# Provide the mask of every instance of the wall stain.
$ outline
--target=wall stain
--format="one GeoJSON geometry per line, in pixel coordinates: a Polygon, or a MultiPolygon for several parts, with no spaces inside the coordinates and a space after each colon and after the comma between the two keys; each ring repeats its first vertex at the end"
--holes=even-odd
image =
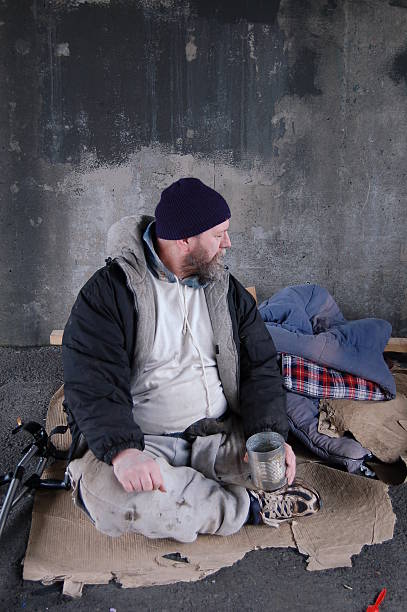
{"type": "Polygon", "coordinates": [[[407,85],[407,47],[405,50],[401,51],[395,56],[390,74],[390,76],[396,84],[400,84],[402,80],[405,80],[407,85]]]}
{"type": "Polygon", "coordinates": [[[284,137],[284,136],[286,132],[286,126],[284,118],[282,118],[276,123],[272,123],[270,128],[271,132],[270,138],[274,141],[276,141],[284,137]]]}
{"type": "Polygon", "coordinates": [[[223,3],[216,0],[206,0],[203,2],[200,0],[192,0],[191,5],[195,10],[198,16],[206,18],[213,19],[226,23],[237,23],[243,20],[253,23],[267,23],[272,24],[276,22],[281,0],[223,0],[223,3]]]}
{"type": "Polygon", "coordinates": [[[390,7],[391,6],[402,8],[407,8],[407,0],[391,0],[389,3],[390,7]]]}
{"type": "Polygon", "coordinates": [[[63,43],[59,43],[56,48],[56,55],[59,56],[64,56],[68,57],[70,54],[69,47],[69,43],[65,42],[63,43]]]}
{"type": "Polygon", "coordinates": [[[331,17],[337,8],[337,1],[335,0],[328,0],[327,4],[323,6],[321,10],[321,14],[326,17],[331,17]]]}
{"type": "Polygon", "coordinates": [[[298,95],[301,97],[308,95],[321,95],[322,91],[315,85],[315,79],[317,68],[318,55],[313,49],[304,47],[300,50],[297,58],[293,66],[289,72],[289,93],[298,95]]]}
{"type": "Polygon", "coordinates": [[[169,146],[173,152],[213,155],[215,151],[230,153],[235,164],[248,154],[272,158],[276,153],[275,140],[282,136],[271,127],[276,105],[285,95],[312,96],[322,94],[315,83],[319,57],[314,50],[303,45],[287,50],[285,35],[280,28],[277,17],[280,2],[240,2],[236,3],[194,2],[195,13],[186,11],[187,3],[181,3],[185,10],[179,20],[165,19],[162,4],[159,17],[139,4],[124,2],[106,7],[83,4],[76,10],[45,10],[38,16],[46,24],[47,38],[43,37],[44,86],[42,111],[43,139],[42,155],[54,162],[77,162],[89,152],[94,152],[101,163],[123,163],[142,147],[158,143],[169,146]],[[69,41],[69,59],[61,54],[61,41],[69,41]]]}
{"type": "Polygon", "coordinates": [[[190,62],[196,59],[197,55],[197,47],[195,43],[195,36],[191,36],[187,44],[186,45],[186,60],[190,62]]]}

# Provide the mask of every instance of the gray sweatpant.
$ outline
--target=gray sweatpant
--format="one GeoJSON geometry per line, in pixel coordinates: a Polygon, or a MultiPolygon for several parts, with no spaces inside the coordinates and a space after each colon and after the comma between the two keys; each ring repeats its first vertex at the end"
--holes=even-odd
{"type": "Polygon", "coordinates": [[[96,528],[113,537],[129,532],[136,532],[151,538],[171,538],[183,542],[193,542],[199,534],[229,535],[238,531],[247,520],[249,509],[249,498],[246,488],[250,488],[248,466],[243,461],[245,446],[242,432],[237,428],[230,434],[218,434],[197,438],[192,444],[181,438],[151,435],[145,435],[145,452],[149,454],[158,462],[162,475],[166,493],[160,491],[127,493],[116,478],[112,466],[100,461],[89,450],[82,458],[71,461],[69,468],[75,503],[83,509],[84,504],[96,528]]]}

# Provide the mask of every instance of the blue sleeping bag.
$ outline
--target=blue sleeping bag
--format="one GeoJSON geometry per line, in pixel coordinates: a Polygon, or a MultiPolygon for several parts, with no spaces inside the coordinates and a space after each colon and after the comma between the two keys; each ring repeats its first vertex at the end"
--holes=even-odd
{"type": "Polygon", "coordinates": [[[332,437],[319,433],[318,429],[319,413],[319,400],[315,399],[311,399],[295,393],[287,392],[287,411],[289,424],[291,432],[310,450],[318,456],[329,463],[340,465],[346,468],[349,473],[360,473],[365,460],[372,457],[371,453],[353,438],[345,436],[341,437],[332,437]]]}
{"type": "Polygon", "coordinates": [[[258,309],[278,351],[303,357],[319,364],[356,375],[376,383],[395,397],[396,392],[395,381],[383,357],[383,351],[391,335],[391,324],[383,319],[369,318],[352,321],[345,320],[336,303],[327,290],[317,285],[300,285],[285,288],[261,304],[258,309]]]}
{"type": "MultiPolygon", "coordinates": [[[[344,318],[336,303],[327,290],[317,285],[299,285],[285,288],[260,304],[259,311],[278,351],[303,357],[319,364],[356,375],[376,383],[388,392],[390,397],[395,397],[396,393],[395,381],[383,357],[383,351],[391,335],[391,324],[384,320],[373,318],[349,321],[344,318]]],[[[318,432],[318,401],[288,391],[287,396],[287,409],[291,431],[312,451],[329,462],[343,465],[349,472],[358,472],[363,464],[364,459],[370,455],[369,450],[350,437],[332,438],[318,432]]]]}

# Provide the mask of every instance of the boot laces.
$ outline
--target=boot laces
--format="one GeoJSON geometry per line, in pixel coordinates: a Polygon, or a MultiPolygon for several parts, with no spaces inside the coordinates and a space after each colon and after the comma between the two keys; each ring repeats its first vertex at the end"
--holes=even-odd
{"type": "Polygon", "coordinates": [[[290,496],[278,494],[270,496],[267,500],[268,495],[264,500],[262,509],[262,513],[266,522],[268,518],[273,519],[287,519],[292,517],[293,511],[293,501],[290,496]],[[268,514],[268,516],[264,515],[268,514]]]}

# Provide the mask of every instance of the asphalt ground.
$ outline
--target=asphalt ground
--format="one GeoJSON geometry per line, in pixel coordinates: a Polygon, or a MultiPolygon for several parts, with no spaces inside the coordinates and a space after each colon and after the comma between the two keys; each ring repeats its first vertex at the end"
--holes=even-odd
{"type": "MultiPolygon", "coordinates": [[[[199,582],[133,589],[121,589],[117,584],[84,586],[82,599],[72,600],[62,595],[62,583],[44,587],[40,582],[22,581],[22,567],[30,526],[32,503],[29,499],[12,511],[0,542],[0,612],[19,610],[42,611],[109,612],[111,608],[119,612],[141,610],[145,611],[212,610],[240,610],[304,612],[318,611],[341,612],[345,610],[363,612],[372,604],[383,587],[388,590],[379,612],[401,612],[407,609],[407,485],[390,488],[393,509],[397,516],[394,539],[381,545],[365,546],[360,554],[353,557],[352,567],[316,572],[307,572],[305,558],[294,549],[271,549],[250,552],[240,561],[199,582]]],[[[20,434],[13,436],[11,432],[19,415],[24,420],[35,420],[44,424],[49,399],[63,382],[61,351],[59,347],[38,348],[0,348],[0,472],[7,472],[13,468],[26,442],[20,434]]]]}

